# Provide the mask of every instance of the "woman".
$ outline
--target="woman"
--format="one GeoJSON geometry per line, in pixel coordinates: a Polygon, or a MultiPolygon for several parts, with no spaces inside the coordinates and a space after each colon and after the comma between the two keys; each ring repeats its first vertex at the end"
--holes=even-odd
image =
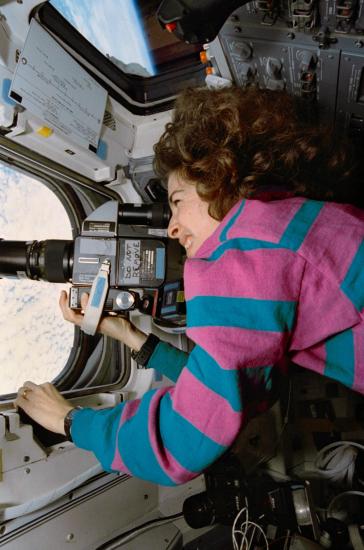
{"type": "MultiPolygon", "coordinates": [[[[233,88],[218,90],[199,89],[185,91],[177,101],[173,119],[155,148],[155,168],[161,177],[168,180],[168,191],[172,214],[168,230],[170,238],[178,239],[188,255],[184,271],[188,334],[195,346],[189,357],[168,345],[145,335],[123,318],[104,318],[99,325],[99,332],[120,340],[133,349],[138,360],[163,372],[175,382],[174,386],[147,392],[141,400],[133,400],[103,411],[75,410],[51,385],[24,384],[15,403],[48,429],[61,433],[70,428],[75,445],[94,452],[106,470],[126,471],[136,476],[166,485],[183,483],[196,476],[230,447],[249,418],[266,409],[275,373],[284,370],[285,359],[333,378],[364,394],[364,212],[348,204],[360,200],[355,168],[345,147],[335,145],[330,131],[300,123],[295,102],[286,93],[233,88]]],[[[69,309],[63,292],[60,303],[65,319],[80,325],[83,317],[69,309]]]]}

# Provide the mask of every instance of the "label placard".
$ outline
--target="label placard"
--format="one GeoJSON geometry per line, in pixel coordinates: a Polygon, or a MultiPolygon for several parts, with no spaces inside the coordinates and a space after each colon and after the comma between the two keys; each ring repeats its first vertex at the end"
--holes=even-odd
{"type": "Polygon", "coordinates": [[[18,103],[40,118],[52,129],[56,130],[76,144],[94,152],[97,150],[107,98],[107,91],[77,63],[36,21],[32,19],[24,47],[20,55],[11,86],[9,96],[18,103]]]}

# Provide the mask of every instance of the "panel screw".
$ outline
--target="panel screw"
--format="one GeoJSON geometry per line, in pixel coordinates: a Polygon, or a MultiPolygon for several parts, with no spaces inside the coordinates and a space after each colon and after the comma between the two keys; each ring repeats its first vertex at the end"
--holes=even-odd
{"type": "Polygon", "coordinates": [[[74,535],[73,533],[69,533],[66,537],[66,541],[69,542],[73,540],[74,539],[74,535]]]}

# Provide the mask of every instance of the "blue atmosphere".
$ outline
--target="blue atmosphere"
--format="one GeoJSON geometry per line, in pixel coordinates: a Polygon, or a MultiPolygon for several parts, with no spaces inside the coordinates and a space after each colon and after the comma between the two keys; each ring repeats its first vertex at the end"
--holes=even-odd
{"type": "Polygon", "coordinates": [[[87,0],[50,0],[51,4],[92,44],[105,55],[111,58],[115,62],[119,61],[124,64],[137,64],[144,68],[151,76],[156,73],[151,54],[148,49],[148,44],[145,36],[135,0],[87,0]]]}

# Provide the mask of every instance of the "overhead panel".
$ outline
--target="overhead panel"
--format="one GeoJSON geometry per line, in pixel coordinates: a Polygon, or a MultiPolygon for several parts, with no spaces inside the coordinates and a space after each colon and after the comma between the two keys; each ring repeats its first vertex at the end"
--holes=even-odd
{"type": "Polygon", "coordinates": [[[296,0],[257,0],[237,9],[224,24],[217,39],[208,46],[210,63],[216,75],[227,76],[224,63],[228,65],[233,80],[241,86],[257,85],[274,90],[284,89],[307,101],[311,106],[317,106],[322,120],[347,129],[351,134],[364,135],[364,18],[363,1],[341,0],[336,1],[296,0]]]}

